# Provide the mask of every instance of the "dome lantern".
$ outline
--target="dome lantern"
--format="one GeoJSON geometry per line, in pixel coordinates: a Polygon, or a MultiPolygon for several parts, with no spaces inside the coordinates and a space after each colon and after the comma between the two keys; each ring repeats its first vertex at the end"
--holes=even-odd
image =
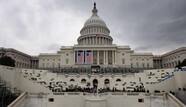
{"type": "Polygon", "coordinates": [[[97,13],[98,11],[96,7],[96,3],[94,1],[94,7],[92,11],[93,15],[96,15],[97,17],[97,13]]]}

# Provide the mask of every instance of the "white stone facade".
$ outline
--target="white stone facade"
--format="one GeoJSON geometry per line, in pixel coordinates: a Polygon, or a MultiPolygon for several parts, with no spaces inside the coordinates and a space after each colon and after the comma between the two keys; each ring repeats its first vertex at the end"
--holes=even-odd
{"type": "Polygon", "coordinates": [[[81,29],[80,34],[81,34],[77,40],[79,44],[72,46],[62,46],[60,50],[56,53],[52,54],[40,54],[39,57],[39,68],[53,68],[70,66],[70,67],[82,65],[92,65],[111,66],[115,66],[131,68],[153,68],[153,57],[152,53],[136,53],[132,50],[131,50],[129,46],[118,46],[112,43],[113,41],[112,37],[110,35],[110,31],[104,21],[97,15],[97,10],[95,5],[92,11],[92,15],[85,23],[83,28],[81,29]],[[50,66],[53,65],[55,66],[50,66]]]}
{"type": "Polygon", "coordinates": [[[182,47],[177,49],[162,55],[161,58],[162,56],[162,64],[163,68],[173,68],[180,63],[185,59],[186,59],[186,47],[182,47]]]}
{"type": "Polygon", "coordinates": [[[8,56],[15,60],[15,67],[22,68],[30,68],[31,64],[31,59],[33,58],[29,55],[14,49],[10,48],[0,48],[0,57],[4,56],[8,56]]]}
{"type": "Polygon", "coordinates": [[[42,68],[56,68],[60,67],[61,63],[60,65],[61,60],[60,55],[54,54],[41,54],[39,58],[39,67],[42,68]]]}

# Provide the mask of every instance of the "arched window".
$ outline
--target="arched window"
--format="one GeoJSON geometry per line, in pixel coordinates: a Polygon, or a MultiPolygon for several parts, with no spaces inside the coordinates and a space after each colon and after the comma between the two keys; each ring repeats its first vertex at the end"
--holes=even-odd
{"type": "Polygon", "coordinates": [[[104,82],[104,84],[109,84],[110,83],[109,79],[105,79],[104,82]]]}
{"type": "Polygon", "coordinates": [[[74,82],[75,80],[74,79],[70,79],[70,82],[74,82]]]}
{"type": "Polygon", "coordinates": [[[82,83],[86,83],[86,79],[82,79],[81,82],[82,83]]]}
{"type": "Polygon", "coordinates": [[[121,82],[121,79],[117,78],[119,79],[116,79],[116,82],[121,82]]]}

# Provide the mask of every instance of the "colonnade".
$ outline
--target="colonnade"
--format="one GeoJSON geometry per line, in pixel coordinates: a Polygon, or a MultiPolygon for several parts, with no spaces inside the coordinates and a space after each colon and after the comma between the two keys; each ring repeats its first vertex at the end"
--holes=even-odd
{"type": "Polygon", "coordinates": [[[97,50],[95,51],[97,54],[97,63],[95,64],[98,64],[103,65],[101,64],[106,65],[114,65],[116,61],[116,51],[112,50],[100,50],[102,51],[97,50]],[[103,52],[103,58],[102,58],[101,57],[100,53],[103,52]],[[101,58],[102,59],[103,59],[103,62],[101,62],[101,58]]]}
{"type": "MultiPolygon", "coordinates": [[[[116,64],[116,51],[115,50],[87,50],[89,51],[92,53],[92,62],[91,60],[92,63],[90,64],[105,65],[112,65],[116,64]]],[[[77,52],[79,51],[83,52],[88,51],[86,50],[78,50],[74,52],[76,53],[75,54],[79,53],[77,52]]],[[[78,56],[79,55],[74,55],[76,56],[75,58],[79,57],[78,56]]],[[[84,53],[84,58],[88,57],[87,56],[86,57],[84,53]]],[[[75,63],[77,63],[76,61],[75,63]]],[[[85,62],[84,64],[86,64],[85,62]]]]}
{"type": "Polygon", "coordinates": [[[83,45],[81,44],[86,45],[105,45],[112,44],[112,40],[108,38],[104,37],[94,36],[92,37],[86,37],[79,40],[79,44],[80,44],[83,45]]]}

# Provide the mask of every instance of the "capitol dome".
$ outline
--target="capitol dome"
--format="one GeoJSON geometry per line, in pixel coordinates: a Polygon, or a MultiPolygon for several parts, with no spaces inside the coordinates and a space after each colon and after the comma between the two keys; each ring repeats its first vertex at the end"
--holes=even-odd
{"type": "Polygon", "coordinates": [[[94,14],[85,22],[84,27],[91,26],[98,26],[107,27],[105,23],[97,14],[94,14]]]}
{"type": "Polygon", "coordinates": [[[98,10],[96,8],[96,3],[94,3],[94,7],[92,11],[92,15],[85,23],[83,27],[80,32],[81,36],[78,39],[78,44],[83,45],[105,45],[112,44],[112,40],[113,41],[111,36],[109,36],[110,32],[110,31],[107,26],[105,22],[99,17],[97,13],[98,13],[98,10]]]}

